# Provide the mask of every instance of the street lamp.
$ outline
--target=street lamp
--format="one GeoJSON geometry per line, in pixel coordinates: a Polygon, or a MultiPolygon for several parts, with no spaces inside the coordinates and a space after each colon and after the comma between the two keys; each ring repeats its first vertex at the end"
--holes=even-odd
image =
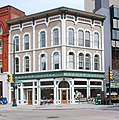
{"type": "Polygon", "coordinates": [[[17,106],[15,94],[16,86],[15,73],[15,39],[13,39],[13,102],[12,106],[17,106]]]}

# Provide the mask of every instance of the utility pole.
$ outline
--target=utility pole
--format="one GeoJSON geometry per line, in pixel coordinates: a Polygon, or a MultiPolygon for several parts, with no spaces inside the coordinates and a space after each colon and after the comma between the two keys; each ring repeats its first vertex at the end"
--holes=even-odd
{"type": "Polygon", "coordinates": [[[15,95],[16,96],[15,94],[16,92],[15,93],[16,88],[16,84],[15,75],[15,39],[13,39],[13,102],[12,106],[17,106],[16,99],[15,95]]]}
{"type": "Polygon", "coordinates": [[[110,70],[110,65],[109,67],[109,105],[111,105],[111,86],[112,74],[112,70],[110,70]]]}

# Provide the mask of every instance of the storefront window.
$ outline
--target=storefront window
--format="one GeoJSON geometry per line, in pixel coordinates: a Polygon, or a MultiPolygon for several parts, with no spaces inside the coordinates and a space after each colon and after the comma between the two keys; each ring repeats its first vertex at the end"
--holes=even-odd
{"type": "Polygon", "coordinates": [[[74,95],[74,97],[76,100],[80,100],[80,98],[86,98],[87,96],[87,88],[74,88],[75,97],[74,95]]]}
{"type": "Polygon", "coordinates": [[[87,81],[74,81],[74,85],[87,85],[87,81]]]}
{"type": "Polygon", "coordinates": [[[91,88],[90,91],[90,97],[96,97],[98,96],[96,95],[101,93],[101,88],[91,88]]]}
{"type": "Polygon", "coordinates": [[[44,100],[48,100],[52,98],[54,101],[54,88],[41,88],[41,99],[44,100]]]}

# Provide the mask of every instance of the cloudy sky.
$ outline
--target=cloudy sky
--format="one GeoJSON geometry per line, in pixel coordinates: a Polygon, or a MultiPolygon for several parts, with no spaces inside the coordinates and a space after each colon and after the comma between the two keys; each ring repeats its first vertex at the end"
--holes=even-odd
{"type": "Polygon", "coordinates": [[[62,6],[74,8],[81,10],[85,9],[84,8],[84,0],[0,0],[0,7],[6,6],[7,5],[11,5],[25,12],[27,14],[25,15],[36,13],[41,11],[48,10],[54,8],[60,7],[62,6]]]}

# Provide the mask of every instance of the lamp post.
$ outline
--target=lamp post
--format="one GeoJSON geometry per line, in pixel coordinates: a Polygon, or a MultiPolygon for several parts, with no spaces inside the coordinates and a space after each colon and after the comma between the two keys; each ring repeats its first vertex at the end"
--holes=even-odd
{"type": "Polygon", "coordinates": [[[15,95],[16,96],[15,94],[16,86],[15,73],[15,39],[13,39],[13,102],[12,106],[17,106],[16,99],[15,95]]]}

